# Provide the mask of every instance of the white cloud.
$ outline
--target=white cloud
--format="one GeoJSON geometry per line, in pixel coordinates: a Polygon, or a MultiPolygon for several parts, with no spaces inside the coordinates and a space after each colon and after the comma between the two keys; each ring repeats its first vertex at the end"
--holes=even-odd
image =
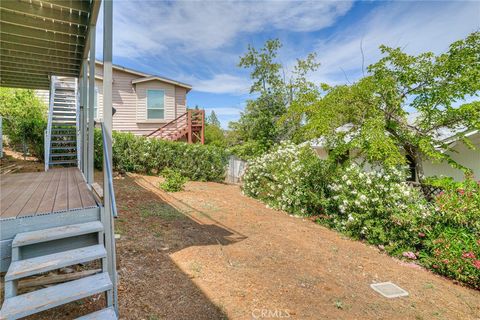
{"type": "Polygon", "coordinates": [[[450,43],[464,37],[469,33],[480,28],[480,2],[454,2],[450,3],[440,2],[403,2],[399,3],[386,3],[350,26],[335,34],[331,38],[319,41],[316,49],[320,61],[322,65],[313,80],[333,83],[346,82],[345,73],[351,82],[362,75],[362,56],[360,48],[362,43],[365,59],[364,63],[365,67],[379,59],[380,55],[378,48],[381,44],[396,47],[401,47],[410,54],[416,54],[427,51],[431,51],[437,53],[445,51],[450,43]]]}
{"type": "Polygon", "coordinates": [[[216,115],[220,117],[231,116],[238,117],[242,111],[242,109],[241,108],[229,107],[209,107],[205,108],[205,110],[207,115],[208,115],[213,111],[214,111],[216,115]]]}
{"type": "Polygon", "coordinates": [[[216,74],[210,79],[190,79],[186,81],[191,83],[195,91],[214,93],[221,94],[225,93],[236,94],[246,94],[249,92],[250,84],[249,80],[246,78],[231,75],[227,74],[216,74]]]}
{"type": "Polygon", "coordinates": [[[272,30],[284,30],[298,32],[319,30],[333,24],[338,17],[346,13],[351,7],[351,1],[332,2],[328,1],[270,1],[266,2],[234,1],[178,1],[174,2],[118,1],[114,9],[114,27],[115,31],[114,48],[116,56],[132,58],[144,55],[159,55],[173,48],[177,51],[185,51],[193,54],[228,46],[239,34],[246,33],[260,32],[266,29],[272,30]]]}

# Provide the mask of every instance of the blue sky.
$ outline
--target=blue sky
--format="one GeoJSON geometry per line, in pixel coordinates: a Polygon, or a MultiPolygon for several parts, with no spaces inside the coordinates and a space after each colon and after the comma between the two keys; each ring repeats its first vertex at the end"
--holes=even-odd
{"type": "MultiPolygon", "coordinates": [[[[384,1],[270,1],[266,2],[230,1],[114,1],[114,63],[191,84],[194,88],[187,96],[188,106],[198,105],[208,111],[214,110],[222,122],[222,126],[227,127],[228,121],[237,120],[247,101],[250,82],[248,71],[237,68],[237,63],[249,44],[260,48],[267,39],[279,38],[283,45],[279,56],[287,74],[297,58],[302,58],[311,52],[316,52],[321,65],[318,71],[311,75],[311,81],[339,84],[358,79],[362,74],[362,59],[360,47],[364,48],[365,66],[375,61],[381,56],[377,47],[381,44],[404,48],[408,53],[415,54],[425,51],[441,52],[446,50],[451,42],[464,37],[471,32],[480,29],[480,2],[444,1],[429,2],[411,1],[394,2],[384,1]]],[[[96,41],[101,49],[101,17],[96,41]]]]}

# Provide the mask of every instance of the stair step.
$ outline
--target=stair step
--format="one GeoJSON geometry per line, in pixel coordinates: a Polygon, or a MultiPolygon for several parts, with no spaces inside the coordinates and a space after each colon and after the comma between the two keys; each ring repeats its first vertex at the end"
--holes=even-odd
{"type": "Polygon", "coordinates": [[[61,122],[56,121],[52,122],[52,125],[57,126],[76,126],[76,121],[65,121],[61,122]]]}
{"type": "Polygon", "coordinates": [[[77,141],[75,140],[51,140],[51,144],[61,144],[70,143],[74,143],[77,141]]]}
{"type": "Polygon", "coordinates": [[[77,154],[75,153],[51,153],[51,158],[56,157],[70,157],[77,156],[77,154]]]}
{"type": "Polygon", "coordinates": [[[108,308],[95,312],[94,312],[76,319],[77,320],[116,320],[118,319],[116,314],[113,308],[108,308]]]}
{"type": "Polygon", "coordinates": [[[64,146],[60,147],[51,147],[50,150],[70,150],[77,149],[76,146],[64,146]]]}
{"type": "Polygon", "coordinates": [[[103,230],[103,224],[99,221],[90,222],[70,225],[53,228],[46,229],[42,229],[37,231],[26,232],[17,234],[12,242],[12,247],[18,247],[23,246],[55,240],[87,234],[92,233],[99,232],[103,230]]]}
{"type": "Polygon", "coordinates": [[[68,165],[75,164],[75,165],[77,164],[77,160],[76,159],[74,160],[59,160],[51,161],[50,160],[49,165],[65,165],[70,164],[68,165]]]}
{"type": "Polygon", "coordinates": [[[53,286],[6,299],[0,311],[0,319],[17,319],[23,317],[56,307],[67,303],[85,298],[89,296],[111,290],[113,286],[108,273],[100,273],[95,275],[53,286]]]}
{"type": "Polygon", "coordinates": [[[46,255],[24,260],[15,261],[11,263],[5,277],[5,281],[10,281],[58,269],[69,266],[96,260],[106,257],[106,251],[104,245],[95,245],[77,249],[46,255]]]}
{"type": "Polygon", "coordinates": [[[51,137],[74,137],[77,135],[74,133],[67,133],[63,134],[52,134],[51,137]]]}

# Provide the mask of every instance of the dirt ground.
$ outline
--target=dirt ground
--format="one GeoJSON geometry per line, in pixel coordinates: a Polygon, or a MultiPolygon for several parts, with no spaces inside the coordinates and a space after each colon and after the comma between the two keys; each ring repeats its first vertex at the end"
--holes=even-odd
{"type": "MultiPolygon", "coordinates": [[[[117,242],[117,254],[119,274],[119,302],[121,319],[286,319],[480,319],[480,292],[461,286],[414,265],[395,260],[373,247],[347,239],[337,233],[309,221],[266,208],[262,203],[242,195],[238,186],[214,183],[188,182],[185,191],[167,194],[157,187],[160,178],[131,174],[114,180],[119,216],[116,222],[116,232],[121,235],[117,242]],[[389,299],[382,297],[370,288],[370,283],[392,281],[410,293],[408,297],[389,299]]],[[[69,319],[99,308],[103,302],[96,297],[52,310],[28,319],[69,319]]]]}

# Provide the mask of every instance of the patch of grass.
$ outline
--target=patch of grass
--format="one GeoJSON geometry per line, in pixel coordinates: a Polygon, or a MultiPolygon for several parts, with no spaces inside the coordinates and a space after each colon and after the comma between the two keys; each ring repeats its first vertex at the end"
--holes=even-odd
{"type": "Polygon", "coordinates": [[[197,275],[201,273],[202,269],[202,267],[199,263],[194,261],[190,265],[190,270],[197,275]]]}
{"type": "Polygon", "coordinates": [[[335,300],[334,304],[337,309],[342,309],[342,310],[344,309],[344,305],[342,301],[340,299],[336,299],[338,300],[335,300]]]}
{"type": "Polygon", "coordinates": [[[186,218],[183,214],[174,208],[167,204],[162,202],[148,202],[143,204],[140,208],[140,215],[142,218],[153,217],[159,217],[165,220],[174,220],[186,218]]]}
{"type": "Polygon", "coordinates": [[[158,316],[154,315],[149,315],[147,319],[150,320],[160,320],[160,318],[158,316]]]}
{"type": "Polygon", "coordinates": [[[425,289],[433,289],[434,287],[435,286],[431,283],[425,283],[424,286],[425,289]]]}

